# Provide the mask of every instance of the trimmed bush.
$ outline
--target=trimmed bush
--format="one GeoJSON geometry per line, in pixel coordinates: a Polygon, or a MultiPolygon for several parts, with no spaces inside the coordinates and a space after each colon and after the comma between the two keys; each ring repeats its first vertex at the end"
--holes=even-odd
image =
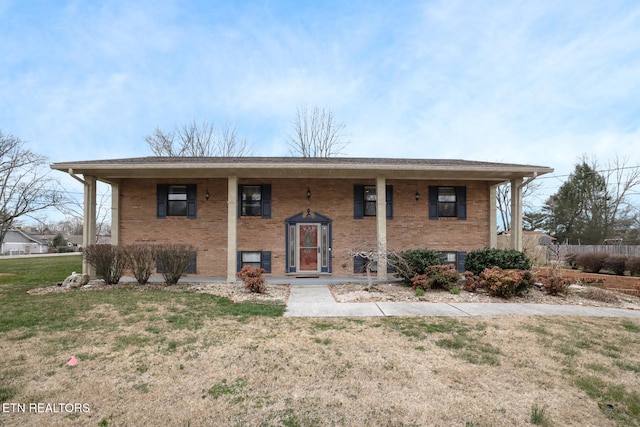
{"type": "Polygon", "coordinates": [[[523,270],[504,270],[497,266],[490,269],[485,269],[480,275],[480,283],[482,287],[486,289],[489,295],[505,298],[510,298],[513,296],[518,296],[528,292],[533,285],[533,276],[529,271],[523,270]]]}
{"type": "Polygon", "coordinates": [[[555,275],[549,276],[539,276],[538,280],[542,285],[542,291],[550,295],[556,296],[557,295],[564,295],[568,294],[569,289],[569,285],[572,283],[571,279],[565,278],[561,276],[555,275]]]}
{"type": "Polygon", "coordinates": [[[107,244],[93,244],[84,248],[83,255],[84,259],[94,268],[98,278],[104,280],[106,284],[117,284],[122,276],[126,265],[126,261],[123,250],[120,247],[107,244]]]}
{"type": "Polygon", "coordinates": [[[167,244],[157,246],[156,262],[159,270],[162,270],[163,277],[167,285],[175,285],[183,275],[187,269],[191,260],[196,256],[196,250],[192,245],[178,244],[167,244]]]}
{"type": "Polygon", "coordinates": [[[629,271],[632,276],[636,276],[640,275],[640,257],[632,257],[627,260],[625,267],[627,271],[629,271]]]}
{"type": "Polygon", "coordinates": [[[604,268],[605,262],[609,256],[608,254],[604,253],[595,252],[593,253],[587,253],[579,254],[576,258],[576,265],[584,271],[591,273],[598,273],[604,268]]]}
{"type": "Polygon", "coordinates": [[[261,268],[256,268],[249,266],[245,266],[237,274],[243,281],[246,289],[253,293],[264,293],[266,290],[265,284],[265,280],[262,276],[265,270],[261,268]]]}
{"type": "Polygon", "coordinates": [[[531,270],[531,261],[527,258],[523,252],[510,249],[484,248],[484,249],[472,251],[468,253],[465,262],[465,269],[471,272],[475,275],[480,275],[486,269],[490,269],[494,267],[498,267],[504,270],[531,270]]]}
{"type": "Polygon", "coordinates": [[[626,270],[626,262],[628,258],[623,255],[610,255],[605,259],[603,268],[617,275],[623,276],[626,270]]]}
{"type": "Polygon", "coordinates": [[[143,285],[147,283],[156,266],[157,247],[154,245],[129,245],[124,247],[124,252],[126,259],[126,267],[129,268],[139,284],[143,285]]]}
{"type": "Polygon", "coordinates": [[[426,267],[426,274],[415,276],[412,280],[413,289],[427,290],[437,288],[448,290],[452,290],[458,282],[460,278],[460,276],[456,269],[451,265],[437,265],[433,266],[426,267]]]}
{"type": "Polygon", "coordinates": [[[389,257],[389,261],[390,265],[393,269],[395,274],[402,279],[405,284],[411,284],[414,277],[426,274],[428,266],[441,265],[445,263],[446,258],[443,253],[428,249],[415,249],[404,251],[398,254],[394,254],[389,257]]]}
{"type": "Polygon", "coordinates": [[[564,263],[572,269],[577,269],[578,267],[576,263],[577,254],[573,253],[569,253],[564,256],[564,263]]]}

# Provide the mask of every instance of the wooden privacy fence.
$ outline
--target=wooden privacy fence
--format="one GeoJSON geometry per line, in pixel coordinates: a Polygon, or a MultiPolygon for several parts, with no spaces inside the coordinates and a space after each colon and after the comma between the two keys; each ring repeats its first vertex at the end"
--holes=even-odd
{"type": "Polygon", "coordinates": [[[568,254],[597,253],[605,253],[613,255],[624,255],[630,257],[640,257],[640,245],[559,245],[557,247],[561,259],[568,254]]]}

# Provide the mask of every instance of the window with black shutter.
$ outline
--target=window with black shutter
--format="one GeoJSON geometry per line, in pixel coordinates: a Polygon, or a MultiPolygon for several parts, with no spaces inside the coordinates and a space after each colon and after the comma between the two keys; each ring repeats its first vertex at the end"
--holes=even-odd
{"type": "MultiPolygon", "coordinates": [[[[375,217],[377,212],[377,197],[376,186],[362,185],[354,185],[354,219],[361,219],[364,217],[375,217]]],[[[386,219],[393,219],[393,185],[387,185],[385,189],[386,201],[386,219]]]]}
{"type": "Polygon", "coordinates": [[[238,205],[238,216],[256,216],[264,218],[271,218],[271,184],[264,184],[262,185],[240,185],[238,193],[239,202],[238,205]]]}
{"type": "Polygon", "coordinates": [[[192,219],[196,217],[196,210],[197,188],[196,184],[158,184],[157,189],[157,218],[163,218],[170,216],[184,216],[192,219]]]}
{"type": "Polygon", "coordinates": [[[462,220],[467,220],[466,207],[466,187],[462,186],[429,186],[429,219],[448,218],[456,218],[462,220]]]}

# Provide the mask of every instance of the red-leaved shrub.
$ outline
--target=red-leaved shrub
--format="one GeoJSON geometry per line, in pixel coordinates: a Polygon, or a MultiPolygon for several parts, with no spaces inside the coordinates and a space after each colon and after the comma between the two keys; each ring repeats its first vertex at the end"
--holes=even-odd
{"type": "Polygon", "coordinates": [[[263,293],[266,291],[265,280],[261,275],[266,271],[261,268],[255,268],[250,266],[246,266],[241,269],[241,271],[236,275],[243,280],[244,285],[246,289],[253,293],[263,293]]]}

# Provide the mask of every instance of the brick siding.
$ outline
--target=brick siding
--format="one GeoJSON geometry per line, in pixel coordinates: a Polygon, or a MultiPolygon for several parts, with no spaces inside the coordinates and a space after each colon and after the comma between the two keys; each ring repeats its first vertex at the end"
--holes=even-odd
{"type": "MultiPolygon", "coordinates": [[[[194,245],[198,250],[197,275],[226,276],[227,242],[227,179],[191,179],[143,180],[123,179],[120,184],[120,243],[124,245],[139,243],[186,243],[194,245]],[[176,217],[156,218],[156,187],[160,184],[197,184],[197,218],[176,217]],[[204,199],[207,191],[211,194],[209,200],[204,199]]],[[[269,220],[258,217],[238,217],[237,230],[237,251],[270,251],[272,255],[272,275],[285,275],[286,265],[285,220],[299,213],[316,212],[332,219],[332,271],[334,275],[351,275],[354,267],[348,250],[376,249],[376,217],[354,218],[354,185],[375,185],[375,180],[323,179],[240,179],[238,184],[272,184],[272,216],[269,220]],[[306,198],[307,189],[311,190],[311,199],[306,198]]],[[[422,247],[446,251],[467,251],[489,246],[489,185],[483,182],[387,180],[387,184],[393,186],[393,219],[387,220],[387,246],[391,251],[422,247]],[[428,189],[429,185],[467,187],[467,219],[445,218],[428,220],[428,189]],[[416,191],[420,193],[420,201],[415,200],[416,191]]]]}

